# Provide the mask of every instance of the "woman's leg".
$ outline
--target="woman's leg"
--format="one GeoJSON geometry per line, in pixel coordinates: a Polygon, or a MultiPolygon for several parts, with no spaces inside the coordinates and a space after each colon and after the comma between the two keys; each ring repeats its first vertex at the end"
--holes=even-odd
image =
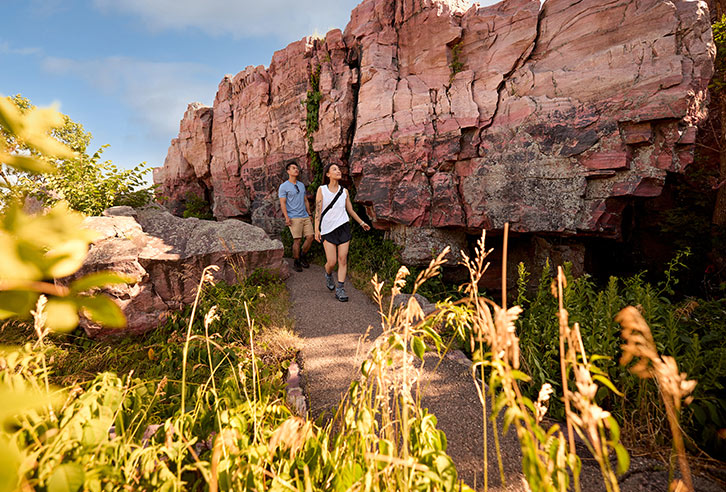
{"type": "Polygon", "coordinates": [[[338,274],[338,282],[344,283],[347,272],[347,259],[349,248],[350,243],[349,241],[342,244],[338,245],[337,250],[338,274]]]}
{"type": "Polygon", "coordinates": [[[325,249],[326,259],[325,270],[327,274],[332,274],[336,264],[336,260],[338,255],[336,245],[324,240],[323,243],[324,251],[325,249]]]}

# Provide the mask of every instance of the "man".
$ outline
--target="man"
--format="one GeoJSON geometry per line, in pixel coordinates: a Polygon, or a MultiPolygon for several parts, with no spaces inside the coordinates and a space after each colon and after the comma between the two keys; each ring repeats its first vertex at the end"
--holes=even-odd
{"type": "Polygon", "coordinates": [[[278,195],[286,224],[289,228],[293,238],[292,250],[294,261],[294,271],[301,272],[303,267],[308,268],[309,264],[305,256],[312,244],[314,236],[314,231],[310,217],[311,215],[304,184],[298,180],[300,169],[295,161],[291,161],[285,166],[289,179],[281,184],[278,191],[278,195]],[[305,239],[301,249],[301,240],[304,235],[305,239]]]}

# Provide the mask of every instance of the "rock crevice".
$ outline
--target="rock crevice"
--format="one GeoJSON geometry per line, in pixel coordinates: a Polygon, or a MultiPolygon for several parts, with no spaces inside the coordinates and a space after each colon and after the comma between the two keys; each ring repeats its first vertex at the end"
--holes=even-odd
{"type": "Polygon", "coordinates": [[[275,53],[269,68],[251,67],[221,82],[213,108],[190,107],[180,125],[180,136],[173,140],[164,166],[154,176],[173,203],[182,203],[187,192],[208,187],[216,218],[246,217],[272,234],[283,227],[276,194],[287,159],[298,159],[307,173],[311,171],[305,136],[306,111],[303,105],[310,67],[321,64],[319,126],[314,135],[314,148],[324,163],[338,162],[355,184],[357,202],[364,204],[375,226],[382,229],[417,228],[455,237],[484,228],[500,229],[509,221],[514,232],[620,237],[623,212],[634,199],[659,195],[667,172],[682,172],[692,162],[696,126],[705,116],[708,83],[713,72],[714,49],[706,2],[682,0],[546,0],[505,0],[493,6],[466,6],[459,0],[365,0],[354,9],[345,31],[332,30],[322,39],[305,38],[275,53]]]}

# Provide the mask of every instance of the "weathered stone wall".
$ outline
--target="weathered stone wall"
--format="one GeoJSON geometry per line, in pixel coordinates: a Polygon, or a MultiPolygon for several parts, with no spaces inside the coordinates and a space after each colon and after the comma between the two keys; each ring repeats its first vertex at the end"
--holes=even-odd
{"type": "Polygon", "coordinates": [[[281,224],[275,189],[285,177],[284,163],[293,157],[309,165],[304,100],[310,87],[310,73],[320,66],[320,115],[312,146],[325,162],[338,162],[347,172],[376,227],[391,230],[394,238],[412,238],[405,228],[416,228],[418,234],[430,231],[433,242],[461,244],[467,232],[500,228],[508,221],[513,232],[619,237],[623,209],[635,198],[660,195],[667,172],[682,172],[692,161],[697,123],[704,117],[707,87],[713,71],[714,50],[706,2],[679,0],[546,0],[507,0],[485,8],[454,0],[366,0],[353,10],[346,31],[333,30],[322,39],[305,38],[274,54],[270,67],[252,67],[222,80],[212,109],[190,106],[181,123],[179,138],[173,140],[166,162],[154,177],[173,201],[180,202],[188,191],[209,194],[216,218],[243,217],[273,233],[281,224]]]}
{"type": "MultiPolygon", "coordinates": [[[[264,268],[286,277],[289,273],[287,265],[283,260],[283,247],[280,241],[271,239],[259,228],[237,220],[227,220],[219,222],[191,218],[183,219],[154,207],[135,209],[121,206],[107,209],[102,217],[87,217],[85,226],[99,232],[99,237],[92,245],[81,269],[71,278],[66,278],[63,282],[70,282],[73,278],[101,270],[111,270],[136,279],[134,284],[113,286],[103,289],[119,304],[127,319],[127,327],[118,333],[140,333],[158,327],[171,311],[193,303],[203,269],[213,263],[220,268],[212,274],[216,280],[223,280],[230,284],[237,283],[256,269],[264,268]]],[[[89,335],[116,333],[84,320],[81,324],[89,335]]]]}

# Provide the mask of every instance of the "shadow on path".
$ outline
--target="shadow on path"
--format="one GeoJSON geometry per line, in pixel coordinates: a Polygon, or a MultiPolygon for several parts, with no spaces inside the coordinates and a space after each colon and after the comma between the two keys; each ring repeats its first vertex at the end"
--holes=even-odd
{"type": "MultiPolygon", "coordinates": [[[[361,344],[361,339],[371,326],[369,340],[381,334],[381,322],[377,306],[362,292],[354,289],[348,281],[345,286],[351,300],[346,303],[339,302],[325,286],[322,266],[313,265],[300,273],[293,272],[287,283],[292,302],[291,313],[296,321],[296,330],[303,343],[301,351],[303,381],[311,418],[331,417],[352,381],[359,378],[359,369],[370,343],[361,344]]],[[[420,381],[422,406],[436,416],[439,429],[445,432],[448,442],[448,453],[456,464],[460,479],[477,490],[483,490],[483,461],[482,410],[468,366],[445,357],[434,373],[439,359],[435,353],[426,353],[424,365],[425,370],[420,381]]],[[[489,424],[488,455],[489,491],[526,491],[521,470],[521,451],[513,429],[500,438],[501,452],[507,486],[501,486],[491,426],[489,424]]],[[[620,491],[668,491],[668,469],[655,460],[633,457],[630,469],[620,480],[620,491]]],[[[580,453],[583,464],[580,480],[582,492],[604,491],[605,487],[598,467],[585,453],[580,453]]],[[[703,477],[693,477],[696,491],[713,492],[724,489],[703,477]]],[[[501,433],[501,421],[498,426],[501,433]]]]}
{"type": "MultiPolygon", "coordinates": [[[[301,352],[303,381],[311,418],[316,419],[322,415],[331,416],[347,391],[351,382],[359,377],[359,370],[369,344],[360,345],[361,339],[371,326],[369,340],[381,334],[381,322],[377,307],[364,293],[353,288],[349,281],[345,283],[350,299],[348,303],[340,303],[325,286],[322,266],[313,265],[301,273],[294,272],[287,281],[292,303],[291,313],[296,321],[296,331],[303,340],[301,352]]],[[[480,488],[483,482],[482,463],[482,411],[468,367],[445,358],[434,374],[438,356],[429,353],[425,358],[425,370],[420,386],[424,393],[421,404],[437,417],[438,427],[446,433],[449,453],[457,466],[460,478],[470,486],[480,488]]],[[[523,490],[521,485],[518,442],[511,431],[506,439],[502,437],[502,450],[507,476],[507,490],[523,490]]],[[[499,476],[495,458],[494,446],[490,439],[489,454],[490,458],[489,475],[490,485],[499,486],[499,476]]],[[[501,487],[489,490],[506,490],[501,487]]]]}

